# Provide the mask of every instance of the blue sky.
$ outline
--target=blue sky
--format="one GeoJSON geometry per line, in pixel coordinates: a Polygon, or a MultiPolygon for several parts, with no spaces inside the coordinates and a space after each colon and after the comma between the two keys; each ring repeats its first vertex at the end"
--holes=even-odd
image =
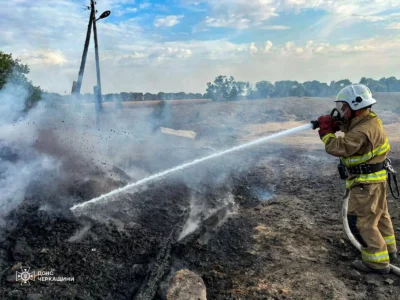
{"type": "MultiPolygon", "coordinates": [[[[146,92],[170,91],[205,92],[206,83],[219,75],[232,75],[237,79],[254,83],[260,80],[276,81],[286,79],[302,81],[315,79],[327,82],[344,78],[357,81],[363,76],[378,78],[385,76],[400,76],[397,66],[400,62],[398,51],[400,44],[400,1],[390,0],[337,0],[333,1],[313,0],[159,0],[97,0],[97,11],[112,10],[111,16],[98,22],[103,92],[139,91],[146,92]]],[[[90,0],[0,0],[1,7],[0,16],[0,50],[12,54],[31,66],[30,79],[47,90],[63,93],[69,92],[73,81],[77,77],[89,13],[80,2],[88,5],[90,0]]],[[[91,91],[96,80],[92,40],[83,85],[83,91],[91,91]]]]}
{"type": "MultiPolygon", "coordinates": [[[[164,41],[189,40],[206,40],[227,39],[235,43],[241,43],[262,42],[266,39],[273,40],[277,43],[283,43],[289,40],[300,42],[312,40],[318,35],[322,40],[326,37],[321,36],[323,28],[314,27],[318,22],[329,16],[329,12],[316,8],[306,8],[300,11],[293,10],[283,11],[276,16],[267,19],[257,26],[249,26],[245,28],[236,28],[232,26],[220,27],[204,26],[203,22],[209,15],[210,9],[206,2],[200,2],[195,5],[176,0],[170,1],[147,1],[143,2],[133,1],[124,4],[115,10],[113,15],[107,22],[118,23],[133,19],[139,22],[144,29],[160,34],[164,41]],[[169,16],[181,16],[177,20],[177,24],[172,26],[154,26],[155,20],[165,18],[169,16]],[[145,8],[141,8],[144,4],[145,8]]],[[[330,33],[329,41],[339,41],[359,38],[365,38],[378,34],[382,34],[381,30],[385,28],[390,22],[380,22],[378,23],[365,21],[348,26],[337,27],[330,33]]],[[[377,13],[376,16],[383,16],[399,12],[399,10],[393,9],[377,13]]],[[[382,32],[389,35],[390,31],[382,32]]]]}

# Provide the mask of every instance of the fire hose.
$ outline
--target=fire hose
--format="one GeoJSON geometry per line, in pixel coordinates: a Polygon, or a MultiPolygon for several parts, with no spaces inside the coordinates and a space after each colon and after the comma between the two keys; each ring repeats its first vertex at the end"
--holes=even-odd
{"type": "MultiPolygon", "coordinates": [[[[348,208],[348,204],[350,196],[350,193],[348,189],[346,189],[346,192],[343,199],[342,216],[344,229],[347,236],[354,247],[361,251],[361,245],[356,239],[352,233],[349,226],[347,216],[348,208]]],[[[396,276],[400,276],[400,268],[390,264],[391,271],[392,273],[398,275],[396,276]]]]}
{"type": "Polygon", "coordinates": [[[390,159],[386,159],[384,168],[387,170],[388,176],[387,180],[392,196],[396,199],[400,199],[400,193],[397,178],[396,174],[398,173],[394,170],[394,169],[391,164],[391,160],[390,159]],[[395,185],[397,195],[394,193],[392,185],[392,178],[395,185]]]}

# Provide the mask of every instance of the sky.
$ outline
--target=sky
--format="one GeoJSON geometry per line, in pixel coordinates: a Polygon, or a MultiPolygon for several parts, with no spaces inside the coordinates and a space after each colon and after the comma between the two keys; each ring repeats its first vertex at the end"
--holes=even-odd
{"type": "MultiPolygon", "coordinates": [[[[111,10],[110,17],[97,21],[102,85],[103,93],[136,92],[205,92],[207,82],[211,82],[219,75],[234,76],[235,80],[248,81],[254,84],[258,81],[296,80],[302,82],[309,80],[328,82],[345,78],[357,83],[363,76],[377,78],[393,76],[400,78],[400,1],[395,0],[187,0],[97,0],[97,17],[105,10],[111,10]]],[[[72,82],[77,79],[89,19],[88,0],[0,0],[0,51],[12,54],[30,66],[29,80],[47,91],[67,94],[71,93],[72,82]]],[[[82,92],[92,92],[96,81],[93,34],[83,81],[82,92]]]]}

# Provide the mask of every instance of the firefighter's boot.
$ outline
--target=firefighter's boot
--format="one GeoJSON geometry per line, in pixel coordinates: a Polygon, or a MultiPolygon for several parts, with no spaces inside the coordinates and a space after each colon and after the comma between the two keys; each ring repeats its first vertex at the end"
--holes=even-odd
{"type": "Polygon", "coordinates": [[[361,260],[354,260],[352,264],[353,267],[358,270],[367,273],[374,273],[378,274],[385,275],[390,273],[390,266],[388,266],[385,268],[381,269],[377,269],[370,267],[367,265],[361,260]]]}

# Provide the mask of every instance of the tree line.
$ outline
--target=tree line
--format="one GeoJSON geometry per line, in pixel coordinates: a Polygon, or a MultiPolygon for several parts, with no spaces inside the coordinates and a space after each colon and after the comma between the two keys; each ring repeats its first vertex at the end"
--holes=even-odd
{"type": "MultiPolygon", "coordinates": [[[[297,81],[284,80],[273,83],[269,81],[260,81],[253,85],[249,82],[236,81],[232,76],[217,76],[213,83],[207,83],[207,90],[203,97],[213,99],[213,101],[231,101],[243,99],[260,99],[269,98],[292,97],[329,97],[336,96],[339,91],[344,87],[352,83],[349,79],[344,79],[337,81],[331,81],[329,84],[315,80],[301,83],[297,81]]],[[[370,78],[362,77],[359,83],[367,85],[373,92],[400,92],[400,81],[394,77],[383,78],[376,80],[370,78]]]]}
{"type": "MultiPolygon", "coordinates": [[[[231,76],[220,76],[216,77],[213,83],[208,82],[205,94],[197,93],[187,93],[183,92],[175,93],[166,93],[162,92],[156,93],[130,93],[126,92],[106,94],[103,95],[103,102],[110,102],[142,101],[151,100],[176,100],[199,99],[211,99],[214,101],[231,101],[247,99],[249,100],[256,99],[292,97],[334,97],[344,87],[352,83],[349,79],[344,79],[337,81],[331,81],[330,83],[320,82],[316,80],[303,82],[287,80],[273,82],[267,81],[259,81],[253,85],[249,82],[237,81],[231,76]]],[[[370,78],[362,77],[359,82],[368,86],[372,92],[400,92],[400,81],[394,77],[383,78],[376,80],[370,78]]],[[[82,101],[87,102],[93,102],[93,94],[88,93],[80,96],[82,101]]],[[[53,93],[53,98],[58,96],[53,93]]]]}
{"type": "MultiPolygon", "coordinates": [[[[103,95],[103,102],[114,102],[119,103],[129,101],[164,100],[175,100],[198,99],[204,98],[216,101],[232,101],[244,99],[258,99],[288,97],[330,97],[334,96],[345,86],[351,84],[350,79],[344,79],[327,83],[314,80],[301,83],[297,81],[286,80],[273,82],[267,81],[260,81],[254,84],[242,81],[237,81],[231,76],[223,76],[221,75],[216,77],[214,81],[207,83],[205,93],[187,93],[183,92],[173,93],[168,93],[160,92],[155,94],[151,93],[131,92],[111,93],[103,95]]],[[[45,92],[39,87],[35,86],[26,77],[30,70],[28,65],[22,64],[20,60],[14,59],[11,54],[7,54],[0,51],[0,90],[4,87],[7,82],[13,83],[15,87],[21,86],[27,90],[26,110],[30,109],[41,99],[45,97],[55,102],[66,102],[71,101],[71,96],[45,92]]],[[[372,92],[400,92],[400,80],[392,76],[393,77],[383,78],[377,80],[370,78],[362,77],[359,82],[368,86],[372,92]]],[[[93,94],[88,93],[80,95],[81,102],[93,102],[94,98],[93,94]]]]}

